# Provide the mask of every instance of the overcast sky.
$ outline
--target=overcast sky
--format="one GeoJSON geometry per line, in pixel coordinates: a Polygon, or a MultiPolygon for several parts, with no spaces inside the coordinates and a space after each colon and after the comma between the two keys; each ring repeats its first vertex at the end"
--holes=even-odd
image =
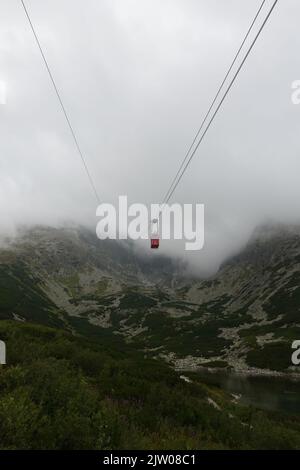
{"type": "MultiPolygon", "coordinates": [[[[101,198],[107,202],[115,202],[118,195],[127,194],[130,202],[160,202],[180,164],[235,53],[262,0],[27,0],[26,3],[101,198]]],[[[171,201],[205,203],[206,241],[204,252],[188,254],[192,263],[202,269],[213,268],[227,255],[244,244],[255,226],[267,220],[298,222],[300,218],[299,204],[300,144],[299,136],[300,106],[293,105],[291,99],[291,83],[300,78],[299,0],[285,0],[279,2],[235,85],[171,201]]],[[[6,104],[0,105],[0,206],[2,231],[19,223],[41,223],[56,224],[66,220],[96,225],[94,197],[19,0],[0,0],[0,81],[6,84],[6,104]]],[[[164,242],[161,251],[183,255],[183,245],[164,242]]]]}

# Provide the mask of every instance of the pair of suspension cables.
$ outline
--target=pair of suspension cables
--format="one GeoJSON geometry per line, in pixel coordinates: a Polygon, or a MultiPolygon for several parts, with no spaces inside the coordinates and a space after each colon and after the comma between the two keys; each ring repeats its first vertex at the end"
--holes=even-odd
{"type": "MultiPolygon", "coordinates": [[[[270,17],[279,0],[274,0],[267,12],[257,32],[245,51],[243,56],[230,81],[230,75],[243,52],[244,47],[252,31],[259,20],[262,11],[267,1],[263,0],[258,9],[240,45],[226,73],[224,78],[215,95],[187,152],[160,205],[159,216],[160,216],[173,195],[203,140],[236,80],[254,46],[270,17]]],[[[22,5],[48,73],[63,113],[69,128],[76,147],[98,205],[100,202],[100,197],[85,158],[83,151],[82,151],[74,129],[72,125],[48,62],[44,53],[36,31],[28,11],[23,0],[21,0],[22,5]]]]}
{"type": "Polygon", "coordinates": [[[242,69],[248,57],[271,15],[278,1],[276,0],[273,2],[256,34],[250,44],[247,48],[240,63],[231,80],[229,80],[230,75],[238,61],[243,51],[243,49],[251,33],[259,19],[260,14],[265,6],[266,0],[263,0],[258,9],[243,39],[241,44],[236,53],[225,76],[218,89],[216,94],[211,103],[208,110],[203,119],[200,126],[175,176],[172,181],[170,186],[163,199],[160,210],[160,214],[163,212],[164,208],[171,198],[196,153],[206,134],[207,133],[233,85],[242,69]],[[229,81],[228,87],[224,87],[228,81],[229,81]],[[218,102],[218,97],[221,100],[218,102]]]}

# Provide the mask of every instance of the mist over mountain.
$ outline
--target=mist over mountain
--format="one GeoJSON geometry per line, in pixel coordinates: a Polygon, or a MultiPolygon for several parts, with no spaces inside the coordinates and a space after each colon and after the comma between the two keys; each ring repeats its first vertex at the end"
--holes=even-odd
{"type": "MultiPolygon", "coordinates": [[[[64,102],[102,201],[117,204],[118,195],[127,195],[130,203],[160,203],[188,148],[257,8],[256,2],[248,2],[241,9],[238,0],[188,1],[173,0],[146,2],[136,0],[90,1],[82,14],[82,1],[53,1],[32,2],[28,7],[64,102]]],[[[162,244],[161,250],[165,255],[184,259],[200,276],[215,272],[223,261],[245,245],[255,227],[269,219],[289,224],[299,222],[299,107],[291,102],[292,82],[298,78],[298,66],[295,61],[299,50],[298,20],[300,7],[298,0],[291,0],[275,8],[272,21],[257,44],[227,101],[173,197],[171,202],[188,203],[203,203],[205,207],[205,248],[197,253],[186,253],[180,242],[162,244]]],[[[20,4],[5,0],[0,22],[1,56],[1,81],[5,81],[7,92],[6,103],[0,107],[2,137],[0,142],[1,164],[0,202],[1,230],[13,231],[21,224],[32,225],[39,224],[60,227],[70,222],[89,226],[94,232],[96,225],[96,204],[83,168],[20,4]]]]}

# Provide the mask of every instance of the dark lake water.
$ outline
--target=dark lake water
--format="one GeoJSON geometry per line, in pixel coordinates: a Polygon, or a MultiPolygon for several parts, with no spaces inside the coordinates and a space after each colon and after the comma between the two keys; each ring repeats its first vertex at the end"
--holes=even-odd
{"type": "Polygon", "coordinates": [[[258,408],[283,412],[290,414],[300,414],[300,381],[296,381],[274,377],[259,376],[257,377],[241,375],[235,373],[225,372],[216,372],[200,371],[199,374],[204,382],[208,384],[215,385],[227,391],[236,395],[241,395],[239,403],[247,405],[252,405],[258,408]]]}

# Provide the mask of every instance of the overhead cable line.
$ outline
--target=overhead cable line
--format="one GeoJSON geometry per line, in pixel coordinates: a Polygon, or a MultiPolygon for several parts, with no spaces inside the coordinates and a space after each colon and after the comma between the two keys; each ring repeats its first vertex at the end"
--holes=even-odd
{"type": "MultiPolygon", "coordinates": [[[[201,137],[193,151],[187,161],[187,156],[184,160],[181,166],[181,170],[179,170],[174,180],[161,205],[164,206],[168,203],[173,194],[187,169],[210,127],[228,94],[240,72],[248,57],[261,33],[265,26],[273,11],[275,7],[279,0],[275,0],[252,42],[247,51],[242,61],[233,77],[228,86],[221,100],[208,123],[201,137]]],[[[161,213],[163,209],[161,209],[160,212],[161,213]]]]}
{"type": "Polygon", "coordinates": [[[98,204],[100,203],[100,198],[93,180],[91,175],[87,164],[77,138],[73,127],[68,116],[67,112],[58,89],[46,58],[34,27],[27,9],[23,0],[21,0],[22,5],[29,23],[37,44],[41,54],[46,67],[48,73],[52,83],[57,97],[66,120],[74,141],[76,147],[83,164],[85,171],[94,194],[98,204]]]}
{"type": "Polygon", "coordinates": [[[212,101],[210,106],[189,148],[175,176],[172,181],[168,191],[163,199],[163,203],[167,199],[170,192],[171,192],[172,188],[175,183],[180,172],[189,156],[196,141],[205,124],[210,113],[225,84],[226,81],[236,62],[245,43],[249,36],[264,5],[267,0],[263,0],[245,36],[244,37],[242,42],[223,80],[218,89],[217,93],[212,101]]]}

